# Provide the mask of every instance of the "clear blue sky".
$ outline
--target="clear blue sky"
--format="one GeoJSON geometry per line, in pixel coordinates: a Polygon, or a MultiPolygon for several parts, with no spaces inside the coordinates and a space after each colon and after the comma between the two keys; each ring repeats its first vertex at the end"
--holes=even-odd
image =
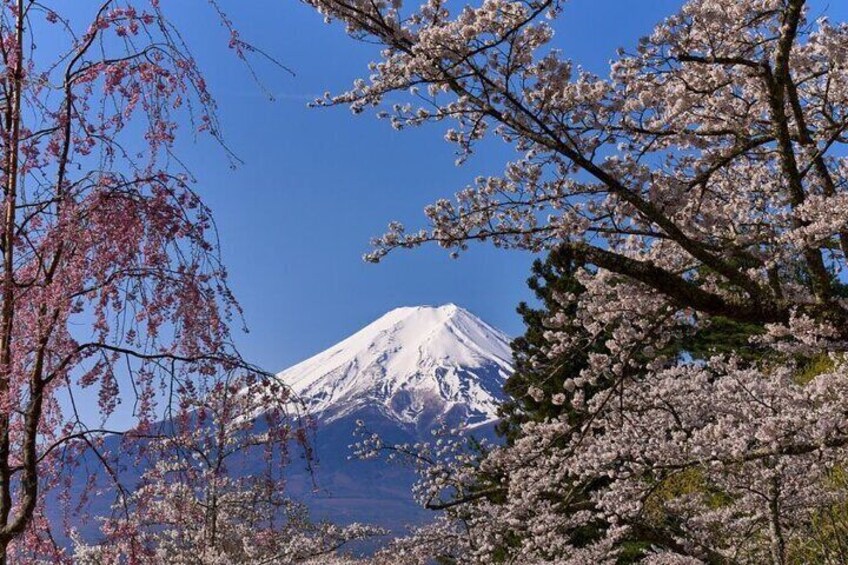
{"type": "MultiPolygon", "coordinates": [[[[183,156],[200,181],[199,189],[214,210],[234,290],[243,305],[251,334],[237,338],[244,354],[269,370],[280,370],[331,345],[391,308],[404,305],[458,303],[514,336],[523,329],[515,310],[516,303],[531,296],[525,284],[532,258],[528,253],[499,251],[484,245],[474,246],[456,261],[437,247],[394,253],[378,266],[363,263],[361,259],[371,237],[381,233],[389,220],[398,219],[410,227],[421,226],[423,206],[464,186],[478,174],[497,173],[510,153],[494,143],[461,168],[454,165],[453,148],[442,139],[442,130],[436,127],[398,132],[369,114],[354,116],[346,109],[307,109],[307,102],[325,91],[338,92],[363,75],[376,50],[348,39],[339,24],[328,26],[310,7],[288,0],[220,0],[245,39],[269,52],[295,71],[294,78],[269,65],[258,64],[257,70],[276,101],[270,101],[226,47],[227,36],[203,0],[169,2],[216,95],[227,143],[245,162],[231,171],[222,152],[208,142],[185,146],[183,156]]],[[[604,73],[618,46],[630,47],[658,21],[681,6],[680,0],[573,0],[568,2],[554,42],[570,57],[592,71],[604,73]]],[[[835,19],[845,18],[845,6],[832,11],[835,19]]]]}

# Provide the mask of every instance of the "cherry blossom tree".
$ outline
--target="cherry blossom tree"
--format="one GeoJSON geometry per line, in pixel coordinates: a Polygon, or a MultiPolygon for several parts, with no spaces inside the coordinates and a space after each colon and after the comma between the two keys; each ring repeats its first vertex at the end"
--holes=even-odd
{"type": "MultiPolygon", "coordinates": [[[[567,5],[553,0],[488,0],[463,6],[431,0],[416,9],[400,1],[306,0],[329,20],[340,20],[354,38],[383,46],[367,77],[347,92],[316,101],[320,105],[348,104],[357,113],[372,107],[398,129],[442,121],[462,163],[484,138],[497,137],[516,148],[516,157],[499,176],[481,177],[458,193],[427,208],[428,228],[410,232],[394,222],[367,258],[378,262],[394,249],[435,242],[458,253],[477,240],[530,251],[563,250],[583,267],[575,274],[583,291],[559,295],[562,314],[548,318],[544,354],[550,359],[567,358],[603,337],[603,347],[589,351],[586,367],[573,371],[550,400],[568,405],[570,416],[525,423],[513,443],[476,458],[459,457],[443,444],[406,448],[422,469],[428,505],[447,509],[446,519],[401,543],[423,561],[439,552],[468,563],[511,562],[597,563],[639,559],[655,563],[808,562],[810,532],[819,531],[816,559],[839,561],[843,517],[827,529],[817,528],[829,516],[845,517],[846,491],[840,477],[848,438],[845,350],[848,328],[845,274],[848,243],[846,132],[848,108],[847,27],[822,17],[810,22],[805,0],[690,0],[629,52],[622,51],[605,78],[583,70],[554,47],[555,21],[567,15],[567,5]],[[727,321],[745,326],[753,350],[718,350],[699,361],[668,345],[683,342],[681,332],[704,330],[727,321]]],[[[545,390],[532,386],[526,393],[537,402],[544,400],[545,390]]]]}
{"type": "Polygon", "coordinates": [[[163,423],[163,432],[138,445],[138,465],[145,469],[137,489],[116,504],[112,518],[103,518],[103,537],[96,544],[81,542],[76,545],[75,562],[96,564],[126,563],[213,564],[259,563],[274,564],[307,562],[320,557],[330,559],[347,542],[384,533],[377,529],[358,524],[342,527],[327,523],[312,523],[304,505],[286,497],[285,474],[291,445],[301,445],[308,450],[304,428],[296,426],[289,417],[293,400],[281,383],[231,374],[217,381],[202,395],[185,403],[178,417],[163,423]]]}
{"type": "Polygon", "coordinates": [[[653,289],[672,304],[705,314],[761,323],[788,323],[793,312],[806,312],[844,321],[833,271],[843,268],[843,172],[838,154],[842,139],[841,57],[844,29],[823,19],[811,25],[804,20],[804,1],[692,2],[641,42],[635,54],[621,54],[607,80],[578,69],[549,45],[554,31],[546,19],[560,16],[560,3],[494,0],[453,13],[440,1],[406,13],[400,3],[310,1],[330,19],[342,19],[352,35],[384,44],[383,60],[373,64],[370,81],[360,80],[350,92],[325,99],[318,104],[350,104],[354,111],[381,105],[388,93],[411,91],[411,100],[378,112],[399,128],[452,119],[457,125],[446,133],[464,158],[485,135],[498,135],[515,147],[520,156],[499,177],[483,178],[458,194],[456,202],[440,201],[427,210],[433,229],[407,234],[395,223],[368,259],[378,260],[392,249],[433,241],[460,250],[471,240],[490,240],[499,246],[535,249],[565,245],[586,262],[653,289]]]}
{"type": "MultiPolygon", "coordinates": [[[[180,127],[191,135],[193,129],[221,139],[212,98],[192,56],[158,1],[105,0],[94,5],[75,5],[72,18],[68,5],[31,0],[2,0],[0,11],[0,180],[2,186],[0,336],[0,564],[51,544],[42,507],[44,490],[63,482],[62,462],[80,445],[95,451],[101,459],[102,425],[123,398],[132,397],[141,429],[162,415],[161,392],[172,400],[195,393],[197,379],[245,365],[232,346],[228,326],[239,309],[227,287],[212,218],[172,150],[180,127]],[[83,389],[93,389],[99,399],[97,416],[81,417],[75,397],[83,389]]],[[[231,45],[241,53],[245,47],[233,31],[231,45]]]]}

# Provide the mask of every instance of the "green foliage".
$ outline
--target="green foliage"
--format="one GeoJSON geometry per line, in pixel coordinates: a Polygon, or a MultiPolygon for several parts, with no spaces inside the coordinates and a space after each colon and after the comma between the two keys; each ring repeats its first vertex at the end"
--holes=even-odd
{"type": "Polygon", "coordinates": [[[764,328],[759,325],[734,321],[723,317],[712,317],[706,320],[700,320],[696,327],[683,332],[683,336],[675,345],[678,350],[687,353],[696,359],[706,359],[713,355],[732,354],[749,361],[755,361],[760,359],[766,354],[767,348],[750,343],[751,338],[764,333],[764,328]]]}
{"type": "Polygon", "coordinates": [[[815,509],[807,526],[801,530],[800,534],[790,539],[787,548],[787,562],[798,565],[810,563],[835,564],[848,563],[848,500],[843,496],[848,490],[848,472],[843,466],[833,470],[826,485],[822,485],[822,489],[844,494],[831,503],[815,509]]]}
{"type": "MultiPolygon", "coordinates": [[[[576,307],[574,303],[563,304],[556,296],[579,295],[585,291],[575,277],[578,266],[566,249],[554,249],[544,261],[536,259],[532,267],[532,275],[528,280],[528,285],[541,305],[536,309],[523,302],[516,309],[522,317],[526,328],[525,334],[512,341],[514,373],[505,383],[504,390],[510,398],[500,409],[502,420],[497,430],[511,442],[517,436],[519,426],[529,420],[541,420],[558,417],[563,414],[576,417],[569,402],[557,406],[550,400],[554,394],[563,392],[564,381],[580,372],[586,365],[589,353],[602,350],[604,340],[596,339],[585,348],[556,359],[549,359],[544,350],[547,345],[545,320],[557,314],[563,314],[571,320],[576,315],[576,307]],[[540,401],[535,400],[526,393],[531,385],[543,391],[545,397],[540,401]]],[[[581,328],[575,328],[575,332],[582,332],[581,328]]]]}
{"type": "Polygon", "coordinates": [[[821,353],[807,359],[803,359],[799,361],[799,372],[794,376],[795,382],[801,385],[806,385],[816,377],[834,369],[836,364],[833,359],[826,353],[821,353]]]}
{"type": "Polygon", "coordinates": [[[651,495],[644,503],[643,513],[647,522],[657,528],[667,524],[670,518],[666,505],[670,502],[682,497],[692,495],[698,495],[704,499],[708,508],[715,509],[731,504],[732,500],[725,492],[717,489],[706,480],[703,471],[696,467],[690,467],[669,474],[658,481],[651,495]]]}

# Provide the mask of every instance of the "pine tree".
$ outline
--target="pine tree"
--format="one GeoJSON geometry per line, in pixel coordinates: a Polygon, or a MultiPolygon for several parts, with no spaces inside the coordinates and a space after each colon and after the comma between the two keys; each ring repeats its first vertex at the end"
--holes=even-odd
{"type": "Polygon", "coordinates": [[[581,350],[571,350],[564,356],[557,358],[548,358],[545,321],[558,314],[563,314],[568,319],[573,319],[576,313],[576,300],[565,302],[561,298],[568,295],[579,296],[584,290],[575,276],[579,266],[566,248],[553,249],[544,260],[536,259],[532,266],[532,274],[527,283],[540,303],[538,308],[521,301],[517,309],[523,320],[526,328],[525,333],[511,342],[515,371],[505,383],[504,390],[510,399],[501,406],[500,413],[502,419],[498,426],[498,432],[510,441],[519,433],[519,426],[529,420],[542,420],[568,413],[572,419],[578,417],[567,398],[560,404],[555,404],[551,399],[558,394],[562,394],[564,381],[585,367],[589,352],[602,349],[603,340],[591,340],[590,336],[578,326],[574,330],[583,333],[588,346],[581,350]],[[532,386],[542,392],[536,399],[527,392],[532,386]]]}
{"type": "MultiPolygon", "coordinates": [[[[546,326],[547,320],[557,317],[575,321],[579,296],[585,291],[575,275],[583,265],[564,247],[553,249],[546,258],[534,260],[527,283],[539,303],[537,308],[522,301],[517,308],[526,328],[525,333],[512,341],[513,361],[515,371],[505,383],[504,390],[510,398],[500,408],[501,419],[497,431],[509,441],[516,439],[521,424],[530,420],[541,421],[567,414],[573,424],[581,415],[572,406],[569,395],[564,394],[563,383],[577,374],[587,366],[589,355],[594,352],[603,352],[608,335],[590,336],[578,322],[572,326],[582,347],[572,348],[557,357],[550,357],[547,352],[549,343],[544,334],[551,329],[546,326]],[[532,388],[538,389],[537,399],[527,392],[532,388]],[[552,402],[559,394],[563,402],[552,402]],[[571,300],[563,300],[570,295],[571,300]]],[[[705,360],[716,354],[733,353],[750,362],[760,359],[767,349],[752,342],[750,337],[763,333],[763,326],[756,324],[739,322],[720,316],[706,318],[695,315],[692,320],[679,325],[675,336],[660,354],[672,360],[682,356],[705,360]]]]}

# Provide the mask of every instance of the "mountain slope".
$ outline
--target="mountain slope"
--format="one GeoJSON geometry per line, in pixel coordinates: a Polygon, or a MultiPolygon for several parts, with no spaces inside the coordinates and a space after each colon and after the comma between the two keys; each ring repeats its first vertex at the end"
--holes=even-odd
{"type": "Polygon", "coordinates": [[[465,310],[450,303],[440,307],[425,306],[400,308],[389,312],[341,342],[279,374],[307,406],[315,420],[314,449],[318,459],[315,478],[293,464],[288,487],[293,495],[307,503],[314,517],[342,523],[363,522],[385,527],[397,535],[406,525],[421,524],[434,516],[416,504],[410,490],[416,478],[414,471],[377,460],[361,461],[349,459],[357,419],[390,443],[412,443],[432,440],[431,430],[442,423],[452,426],[466,425],[474,428],[473,435],[492,438],[504,381],[511,374],[509,337],[465,310]]]}
{"type": "Polygon", "coordinates": [[[344,418],[365,409],[374,410],[400,425],[426,428],[441,419],[477,426],[495,420],[497,405],[501,399],[503,382],[511,372],[509,340],[507,336],[459,306],[449,304],[439,307],[406,307],[393,310],[329,349],[278,374],[306,404],[309,411],[325,424],[344,418]]]}
{"type": "MultiPolygon", "coordinates": [[[[412,487],[417,475],[410,469],[378,460],[351,460],[350,444],[357,440],[352,435],[358,419],[389,443],[412,443],[432,440],[431,429],[443,422],[451,426],[469,423],[475,436],[492,437],[497,405],[502,397],[503,382],[511,372],[509,339],[502,333],[462,308],[450,306],[399,308],[388,313],[341,342],[279,374],[307,406],[316,423],[309,444],[318,460],[304,460],[302,451],[294,448],[287,474],[286,494],[307,504],[314,520],[324,519],[341,524],[360,522],[384,527],[397,535],[408,525],[419,525],[433,518],[433,513],[420,507],[412,498],[412,487]]],[[[74,476],[70,491],[73,502],[79,501],[85,486],[91,481],[105,492],[113,491],[112,478],[102,469],[94,453],[87,453],[85,462],[74,476]]],[[[88,540],[99,540],[99,523],[96,518],[110,514],[111,496],[94,496],[86,508],[90,515],[76,517],[74,525],[88,540]]],[[[103,448],[118,457],[119,480],[128,488],[134,488],[143,470],[122,446],[119,437],[106,438],[103,448]]],[[[258,450],[230,461],[230,472],[238,476],[262,474],[267,463],[258,450]]],[[[50,518],[57,524],[62,522],[58,491],[52,491],[50,518]]],[[[258,431],[268,424],[262,417],[254,418],[258,431]]],[[[60,535],[57,539],[60,544],[69,545],[71,541],[60,535]]],[[[243,418],[253,418],[259,414],[242,414],[243,418]]],[[[361,548],[365,552],[374,545],[364,544],[361,548]]]]}

